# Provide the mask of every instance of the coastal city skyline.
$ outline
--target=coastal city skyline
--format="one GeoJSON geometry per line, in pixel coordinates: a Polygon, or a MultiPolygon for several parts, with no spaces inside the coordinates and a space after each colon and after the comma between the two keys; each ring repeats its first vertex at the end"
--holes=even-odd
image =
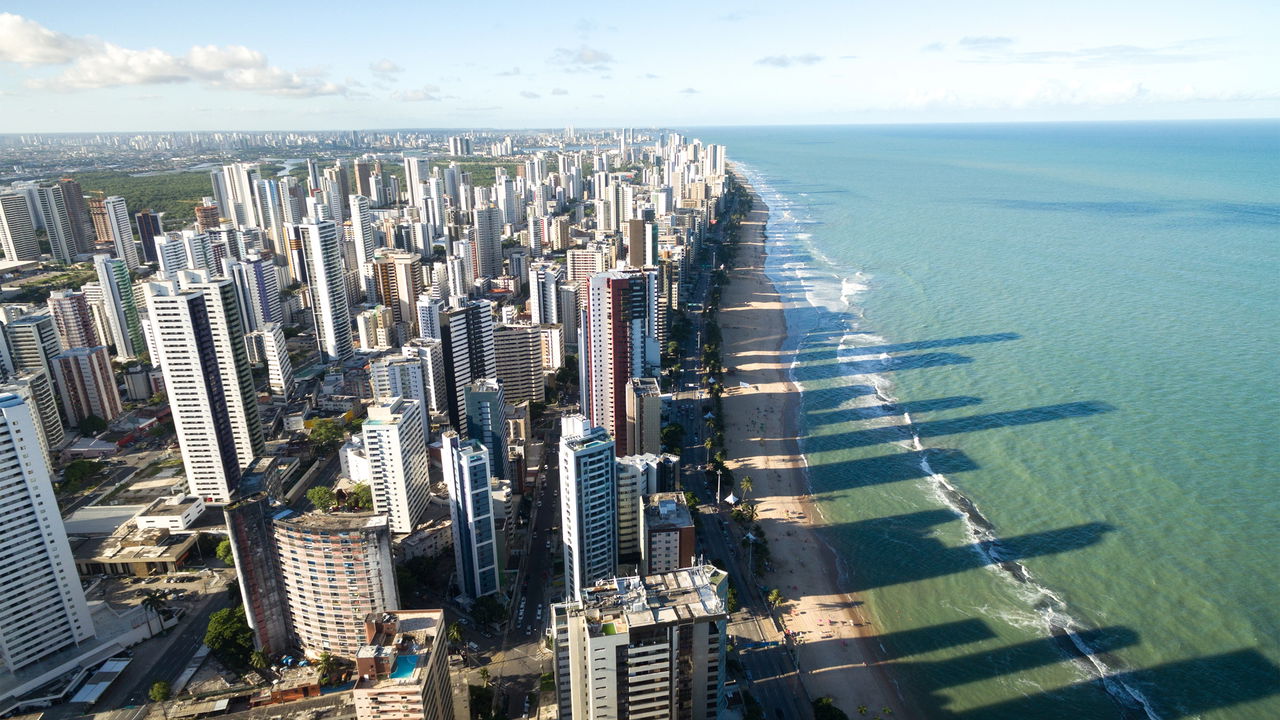
{"type": "Polygon", "coordinates": [[[283,6],[228,3],[194,23],[180,13],[86,4],[72,12],[19,1],[0,15],[0,92],[6,106],[0,133],[36,132],[332,129],[390,127],[463,127],[654,126],[1258,118],[1280,114],[1280,91],[1266,69],[1280,64],[1278,52],[1265,30],[1280,21],[1268,3],[1234,2],[1223,8],[1142,3],[1028,8],[1013,2],[975,14],[945,2],[869,8],[847,3],[683,5],[652,3],[640,15],[622,6],[600,6],[580,15],[547,13],[529,4],[497,3],[488,17],[465,20],[424,5],[395,9],[396,28],[422,28],[415,43],[409,33],[387,36],[385,19],[350,4],[328,4],[302,14],[283,6]],[[670,30],[651,32],[644,17],[670,17],[670,30]]]}
{"type": "Polygon", "coordinates": [[[502,0],[480,5],[99,4],[15,2],[0,10],[0,718],[50,720],[1271,720],[1280,714],[1280,573],[1272,548],[1280,538],[1279,447],[1280,231],[1280,6],[1273,3],[987,3],[712,2],[551,6],[502,0]]]}

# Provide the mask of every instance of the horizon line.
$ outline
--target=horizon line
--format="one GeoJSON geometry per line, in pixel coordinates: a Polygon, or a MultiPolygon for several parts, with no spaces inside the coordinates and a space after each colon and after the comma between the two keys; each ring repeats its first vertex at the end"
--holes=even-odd
{"type": "Polygon", "coordinates": [[[710,128],[842,127],[905,127],[945,125],[953,126],[1051,125],[1191,124],[1196,123],[1253,122],[1280,122],[1280,116],[1272,117],[1159,118],[1095,120],[1091,119],[1017,120],[992,120],[986,121],[956,120],[886,122],[809,122],[676,125],[633,125],[629,124],[580,126],[572,124],[542,127],[520,126],[353,127],[343,128],[248,128],[133,130],[1,131],[0,137],[31,135],[48,136],[98,134],[110,135],[236,132],[244,133],[301,132],[384,132],[401,131],[424,132],[473,131],[528,131],[551,132],[563,131],[567,126],[583,132],[622,129],[661,130],[681,128],[697,129],[710,128]]]}

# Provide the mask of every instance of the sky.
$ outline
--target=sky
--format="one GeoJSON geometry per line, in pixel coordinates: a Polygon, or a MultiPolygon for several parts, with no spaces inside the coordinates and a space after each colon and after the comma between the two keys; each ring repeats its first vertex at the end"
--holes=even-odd
{"type": "Polygon", "coordinates": [[[440,2],[237,2],[200,3],[9,0],[0,11],[0,133],[39,132],[397,128],[662,126],[1280,118],[1280,1],[1078,0],[1068,3],[879,1],[702,2],[650,0],[632,3],[440,2]]]}

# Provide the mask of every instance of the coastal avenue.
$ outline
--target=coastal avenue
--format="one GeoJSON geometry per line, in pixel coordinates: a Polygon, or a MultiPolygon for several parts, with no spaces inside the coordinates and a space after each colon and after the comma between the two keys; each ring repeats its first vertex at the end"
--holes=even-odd
{"type": "MultiPolygon", "coordinates": [[[[704,504],[698,508],[698,552],[728,571],[742,608],[731,616],[728,631],[729,641],[738,648],[751,643],[777,641],[783,638],[775,628],[764,595],[734,541],[728,516],[717,511],[716,490],[702,469],[708,460],[709,451],[703,444],[705,437],[704,382],[700,372],[704,316],[700,313],[689,313],[694,329],[681,348],[682,362],[672,397],[672,420],[681,423],[685,430],[682,478],[684,489],[694,492],[704,504]]],[[[739,651],[738,656],[745,671],[737,687],[748,690],[763,707],[767,718],[811,718],[811,708],[785,644],[739,651]]],[[[712,244],[709,263],[699,269],[690,297],[705,304],[709,295],[710,269],[716,267],[716,247],[712,244]]]]}

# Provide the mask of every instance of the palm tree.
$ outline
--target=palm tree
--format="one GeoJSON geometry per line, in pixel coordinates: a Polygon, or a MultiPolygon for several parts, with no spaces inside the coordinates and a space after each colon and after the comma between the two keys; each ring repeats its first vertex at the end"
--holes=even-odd
{"type": "Polygon", "coordinates": [[[753,488],[753,484],[751,478],[748,476],[744,475],[739,482],[739,486],[743,493],[744,501],[747,497],[747,495],[753,488]]]}
{"type": "Polygon", "coordinates": [[[865,705],[859,705],[857,708],[857,712],[861,715],[866,715],[868,711],[868,707],[865,705]]]}
{"type": "Polygon", "coordinates": [[[479,675],[482,681],[483,685],[487,687],[489,685],[490,677],[490,671],[486,668],[480,668],[479,675]]]}
{"type": "Polygon", "coordinates": [[[771,590],[766,599],[770,606],[777,607],[784,601],[782,595],[779,589],[775,588],[771,590]]]}
{"type": "Polygon", "coordinates": [[[322,684],[326,684],[330,676],[337,668],[337,661],[328,651],[321,654],[316,663],[317,670],[320,674],[322,684]]]}
{"type": "Polygon", "coordinates": [[[145,590],[141,604],[148,619],[148,626],[151,636],[154,637],[155,631],[151,629],[151,617],[154,615],[159,621],[161,613],[169,607],[163,594],[158,590],[145,590]]]}
{"type": "Polygon", "coordinates": [[[455,646],[460,646],[462,642],[462,636],[460,624],[455,621],[448,626],[447,637],[449,642],[455,646]]]}
{"type": "Polygon", "coordinates": [[[270,665],[270,660],[268,654],[261,650],[254,650],[249,657],[249,664],[254,668],[258,670],[262,670],[266,668],[270,665]]]}

